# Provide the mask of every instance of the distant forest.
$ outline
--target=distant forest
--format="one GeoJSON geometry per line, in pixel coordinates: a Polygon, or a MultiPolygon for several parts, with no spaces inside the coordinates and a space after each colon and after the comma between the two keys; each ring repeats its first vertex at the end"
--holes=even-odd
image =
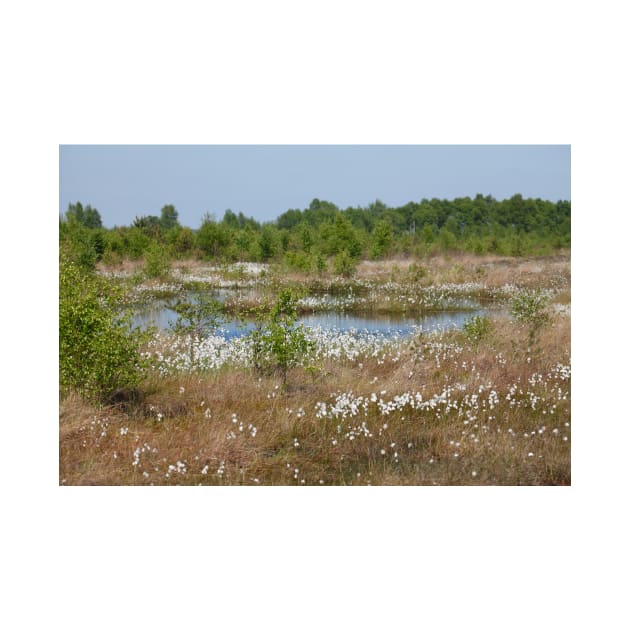
{"type": "Polygon", "coordinates": [[[126,259],[137,259],[160,255],[173,259],[199,258],[225,262],[246,261],[281,262],[296,270],[309,271],[325,269],[329,260],[357,261],[362,258],[379,259],[394,255],[407,255],[425,257],[444,252],[490,253],[509,256],[546,255],[560,249],[570,248],[571,203],[565,200],[554,202],[515,195],[502,201],[479,194],[473,198],[465,197],[452,200],[425,199],[398,207],[391,207],[378,200],[365,207],[339,208],[331,202],[314,199],[306,209],[289,209],[273,221],[263,223],[227,209],[220,220],[209,214],[204,215],[197,229],[180,225],[176,208],[172,205],[164,205],[159,216],[149,215],[137,216],[130,226],[103,228],[100,214],[97,209],[79,202],[70,205],[60,220],[60,249],[85,266],[93,266],[99,261],[115,265],[126,259]]]}

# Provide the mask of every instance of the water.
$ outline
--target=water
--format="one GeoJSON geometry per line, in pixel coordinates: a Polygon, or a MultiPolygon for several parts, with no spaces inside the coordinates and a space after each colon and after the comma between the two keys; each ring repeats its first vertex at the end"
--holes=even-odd
{"type": "MultiPolygon", "coordinates": [[[[395,333],[405,335],[420,326],[425,331],[440,329],[461,328],[466,321],[474,316],[488,314],[488,309],[480,307],[461,311],[438,311],[419,316],[410,316],[389,314],[353,313],[330,311],[306,314],[299,317],[298,321],[306,326],[345,331],[353,330],[360,332],[364,331],[388,335],[395,333]]],[[[168,307],[168,302],[159,300],[135,309],[133,320],[133,325],[142,328],[153,326],[161,330],[169,330],[170,324],[175,323],[178,315],[168,307]]],[[[243,335],[254,328],[253,323],[244,324],[233,318],[228,318],[222,322],[219,333],[228,338],[243,335]]],[[[217,299],[225,297],[221,294],[217,299]]]]}

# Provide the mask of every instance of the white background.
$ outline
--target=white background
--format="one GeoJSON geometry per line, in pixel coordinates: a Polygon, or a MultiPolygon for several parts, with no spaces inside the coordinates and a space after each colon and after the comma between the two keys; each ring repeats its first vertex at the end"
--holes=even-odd
{"type": "Polygon", "coordinates": [[[2,429],[3,473],[3,628],[362,628],[367,627],[506,628],[627,627],[627,515],[627,309],[619,304],[627,292],[628,132],[627,33],[618,2],[330,2],[5,2],[0,10],[3,227],[4,332],[2,429]],[[70,143],[544,143],[572,145],[573,293],[573,486],[569,488],[58,488],[57,305],[58,145],[70,143]]]}

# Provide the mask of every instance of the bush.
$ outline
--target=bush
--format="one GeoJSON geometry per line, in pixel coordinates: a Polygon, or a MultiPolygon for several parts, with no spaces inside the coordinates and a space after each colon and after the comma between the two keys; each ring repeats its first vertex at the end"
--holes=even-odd
{"type": "Polygon", "coordinates": [[[223,311],[223,305],[218,301],[202,292],[194,302],[179,301],[169,307],[179,316],[171,328],[175,334],[189,340],[189,354],[191,367],[195,365],[195,346],[207,335],[215,332],[220,323],[223,311]]]}
{"type": "Polygon", "coordinates": [[[259,371],[268,368],[281,371],[284,386],[286,389],[288,369],[300,363],[313,349],[313,343],[307,339],[302,325],[296,325],[297,314],[296,307],[298,298],[291,290],[285,289],[280,292],[264,322],[260,320],[255,330],[250,333],[254,349],[254,362],[259,371]]]}
{"type": "Polygon", "coordinates": [[[482,339],[487,336],[490,330],[490,319],[486,316],[475,316],[465,322],[463,326],[463,331],[468,341],[474,344],[478,343],[482,339]]]}
{"type": "Polygon", "coordinates": [[[356,260],[351,257],[348,252],[344,250],[335,257],[334,262],[334,269],[335,273],[344,277],[349,278],[353,276],[356,270],[357,264],[356,260]]]}
{"type": "Polygon", "coordinates": [[[150,247],[146,250],[144,258],[145,258],[144,273],[150,278],[162,277],[169,273],[171,266],[171,262],[165,249],[156,243],[152,243],[150,247]]]}
{"type": "Polygon", "coordinates": [[[313,262],[310,255],[302,252],[292,252],[290,251],[285,254],[285,263],[289,269],[308,273],[312,270],[313,262]]]}
{"type": "Polygon", "coordinates": [[[60,249],[64,257],[86,271],[94,270],[97,262],[102,254],[102,249],[99,254],[96,247],[102,245],[102,241],[94,237],[94,231],[76,222],[60,222],[60,249]]]}
{"type": "Polygon", "coordinates": [[[106,401],[116,390],[135,387],[141,379],[143,363],[139,351],[140,344],[146,339],[146,333],[131,329],[130,319],[120,314],[120,295],[95,275],[80,268],[75,262],[64,258],[60,263],[59,306],[59,355],[60,387],[62,391],[74,390],[87,399],[106,401]]]}
{"type": "Polygon", "coordinates": [[[532,289],[530,290],[524,290],[512,298],[510,305],[510,312],[513,318],[517,321],[528,326],[529,332],[529,346],[532,347],[536,343],[538,334],[543,326],[549,321],[549,314],[547,308],[549,301],[549,295],[538,289],[532,289]]]}
{"type": "Polygon", "coordinates": [[[315,259],[315,266],[317,270],[318,274],[322,275],[327,269],[327,262],[326,260],[321,253],[318,252],[315,259]]]}
{"type": "Polygon", "coordinates": [[[428,271],[426,267],[415,262],[413,262],[408,269],[408,275],[409,279],[413,282],[418,282],[424,278],[428,276],[428,271]]]}

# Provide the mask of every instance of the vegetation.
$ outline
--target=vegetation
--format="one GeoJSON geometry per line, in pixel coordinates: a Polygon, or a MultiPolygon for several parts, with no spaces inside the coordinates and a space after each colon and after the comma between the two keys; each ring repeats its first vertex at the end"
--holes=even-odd
{"type": "Polygon", "coordinates": [[[510,312],[516,321],[520,322],[527,326],[528,330],[528,343],[530,349],[535,345],[541,329],[544,325],[548,323],[550,318],[547,308],[549,301],[549,295],[538,288],[526,290],[519,293],[512,298],[510,306],[510,312]]]}
{"type": "Polygon", "coordinates": [[[133,388],[141,381],[143,364],[139,351],[141,343],[146,340],[147,335],[131,329],[129,319],[121,315],[119,308],[120,294],[101,279],[70,260],[62,258],[60,262],[59,309],[59,362],[60,385],[62,392],[76,391],[88,399],[98,401],[107,401],[117,390],[133,388]]]}
{"type": "Polygon", "coordinates": [[[463,331],[468,341],[473,344],[477,343],[484,338],[488,336],[491,328],[491,322],[489,317],[485,316],[476,316],[464,322],[463,331]]]}
{"type": "Polygon", "coordinates": [[[286,390],[288,370],[304,361],[314,347],[313,343],[308,340],[303,326],[296,323],[297,317],[297,294],[288,289],[283,289],[279,293],[274,304],[270,308],[267,315],[258,317],[259,325],[249,334],[253,344],[254,364],[259,372],[264,372],[264,367],[279,371],[282,377],[282,387],[286,390]]]}
{"type": "Polygon", "coordinates": [[[539,199],[525,199],[520,194],[501,201],[480,194],[473,198],[466,197],[452,200],[426,199],[399,207],[390,207],[379,201],[364,207],[339,208],[330,202],[314,199],[306,210],[288,209],[274,221],[263,224],[227,209],[220,221],[207,212],[197,228],[180,226],[177,209],[172,205],[163,206],[160,215],[137,216],[131,225],[104,229],[98,210],[80,203],[71,204],[61,221],[60,235],[62,243],[70,242],[74,251],[81,250],[82,264],[93,265],[103,259],[110,263],[149,257],[147,272],[155,274],[164,269],[164,265],[154,266],[156,246],[165,258],[192,258],[227,262],[248,261],[284,263],[289,269],[320,273],[330,265],[338,274],[351,275],[361,258],[378,260],[397,255],[424,257],[451,252],[513,256],[546,255],[570,246],[571,206],[569,201],[552,202],[539,199]]]}
{"type": "Polygon", "coordinates": [[[355,356],[348,339],[326,337],[320,345],[317,377],[298,366],[289,369],[290,387],[283,391],[281,377],[273,372],[258,373],[227,364],[205,372],[180,371],[163,376],[156,373],[146,383],[147,396],[133,413],[113,408],[98,410],[69,396],[62,403],[60,433],[60,479],[63,484],[248,485],[570,485],[570,366],[568,352],[570,321],[558,316],[541,334],[542,352],[529,364],[522,353],[514,353],[510,340],[527,332],[508,320],[494,322],[493,332],[473,345],[456,333],[422,337],[388,346],[365,345],[355,356]],[[330,350],[347,349],[338,355],[322,350],[322,345],[330,350]]]}
{"type": "Polygon", "coordinates": [[[137,216],[131,226],[104,229],[96,209],[75,203],[60,221],[60,474],[61,484],[249,484],[314,485],[413,484],[440,485],[567,484],[571,482],[570,409],[570,260],[564,249],[570,245],[570,204],[513,198],[502,202],[479,196],[471,200],[427,201],[391,209],[378,201],[366,208],[339,209],[329,202],[314,200],[306,210],[288,210],[275,221],[262,225],[228,209],[220,222],[207,214],[197,230],[180,225],[175,207],[165,206],[159,216],[137,216]],[[318,309],[413,315],[446,310],[473,310],[471,304],[490,304],[497,310],[467,318],[461,329],[394,337],[301,327],[297,314],[318,309]],[[130,304],[167,296],[178,318],[169,331],[141,333],[130,326],[130,304]],[[231,338],[220,335],[219,324],[228,315],[246,320],[252,332],[231,338]],[[235,296],[223,304],[213,298],[212,289],[235,288],[235,296]]]}
{"type": "Polygon", "coordinates": [[[195,358],[195,350],[204,337],[215,332],[220,323],[223,307],[221,303],[202,292],[194,301],[185,301],[179,300],[170,307],[178,316],[177,320],[171,327],[175,334],[186,339],[189,349],[190,366],[194,366],[198,364],[195,358]]]}

